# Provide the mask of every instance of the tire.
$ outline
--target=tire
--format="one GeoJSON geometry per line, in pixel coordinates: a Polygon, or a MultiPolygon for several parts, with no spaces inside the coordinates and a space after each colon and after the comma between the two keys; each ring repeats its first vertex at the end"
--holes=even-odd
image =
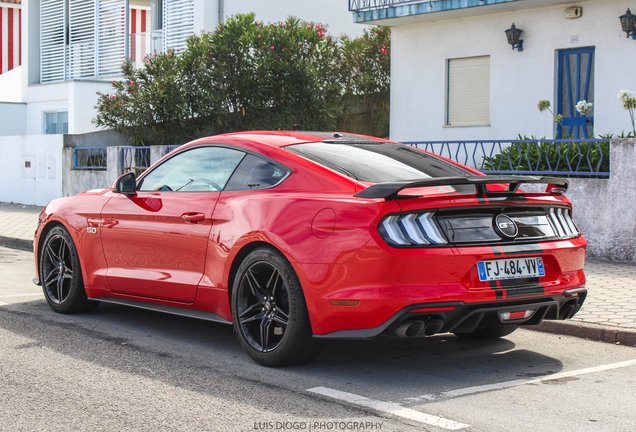
{"type": "Polygon", "coordinates": [[[518,327],[517,325],[513,324],[503,325],[495,327],[480,329],[475,330],[474,332],[466,333],[453,333],[457,336],[463,339],[475,341],[480,341],[500,338],[508,335],[514,332],[518,327]]]}
{"type": "Polygon", "coordinates": [[[251,359],[262,365],[272,367],[288,366],[307,362],[317,356],[322,345],[320,341],[313,338],[311,326],[301,285],[292,267],[282,254],[272,248],[262,246],[248,254],[239,267],[234,281],[232,293],[232,312],[234,319],[234,330],[243,349],[251,359]]]}
{"type": "Polygon", "coordinates": [[[96,301],[88,300],[84,287],[80,263],[76,248],[71,237],[65,228],[57,226],[50,230],[46,236],[39,253],[39,275],[45,297],[50,307],[56,312],[64,314],[82,313],[92,311],[100,304],[96,301]]]}

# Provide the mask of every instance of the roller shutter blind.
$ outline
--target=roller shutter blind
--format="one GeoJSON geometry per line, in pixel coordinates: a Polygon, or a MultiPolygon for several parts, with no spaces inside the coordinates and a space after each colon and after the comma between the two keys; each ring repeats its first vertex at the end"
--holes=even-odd
{"type": "Polygon", "coordinates": [[[166,51],[169,49],[182,50],[187,47],[186,40],[190,36],[194,34],[194,0],[163,0],[163,50],[166,51]]]}
{"type": "Polygon", "coordinates": [[[447,96],[446,125],[453,126],[489,126],[490,77],[490,56],[448,59],[447,96]]]}
{"type": "Polygon", "coordinates": [[[69,0],[69,35],[68,58],[68,70],[67,74],[69,79],[91,77],[95,75],[95,2],[83,0],[69,0]]]}
{"type": "Polygon", "coordinates": [[[98,5],[98,14],[97,25],[98,43],[97,58],[98,62],[97,73],[98,76],[116,75],[121,74],[121,66],[125,58],[125,22],[126,14],[125,1],[121,0],[99,0],[98,5]]]}
{"type": "Polygon", "coordinates": [[[65,71],[66,59],[66,9],[64,1],[56,0],[41,0],[40,5],[40,82],[44,83],[49,82],[61,81],[66,79],[65,71]]]}

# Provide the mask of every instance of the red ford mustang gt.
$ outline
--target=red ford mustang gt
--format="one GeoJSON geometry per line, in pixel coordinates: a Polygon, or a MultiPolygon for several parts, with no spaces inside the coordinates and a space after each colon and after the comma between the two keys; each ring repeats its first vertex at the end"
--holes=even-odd
{"type": "Polygon", "coordinates": [[[581,308],[586,296],[584,268],[586,242],[573,222],[570,201],[563,196],[568,182],[562,179],[521,176],[489,176],[415,148],[370,137],[335,133],[293,132],[245,132],[202,138],[176,149],[135,179],[132,173],[121,176],[112,187],[52,201],[41,213],[34,243],[38,280],[53,311],[62,313],[89,312],[104,301],[232,324],[243,348],[253,361],[275,367],[308,361],[317,354],[322,338],[371,338],[381,335],[419,337],[448,332],[467,339],[490,339],[508,335],[520,325],[535,325],[546,319],[569,319],[581,308]],[[545,193],[523,193],[518,187],[523,183],[546,183],[545,193]]]}

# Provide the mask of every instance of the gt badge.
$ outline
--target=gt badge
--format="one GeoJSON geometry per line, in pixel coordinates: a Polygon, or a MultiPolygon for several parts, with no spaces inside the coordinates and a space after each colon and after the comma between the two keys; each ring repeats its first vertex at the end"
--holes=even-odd
{"type": "Polygon", "coordinates": [[[496,232],[501,236],[505,238],[513,238],[517,236],[518,232],[518,228],[515,222],[509,217],[503,214],[500,214],[494,218],[493,224],[496,232]]]}

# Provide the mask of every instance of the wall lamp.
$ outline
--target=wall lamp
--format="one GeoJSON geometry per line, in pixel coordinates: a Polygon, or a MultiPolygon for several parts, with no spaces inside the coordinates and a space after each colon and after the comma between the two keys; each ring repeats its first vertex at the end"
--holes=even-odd
{"type": "Polygon", "coordinates": [[[625,14],[619,17],[621,22],[622,28],[627,34],[627,38],[632,37],[632,39],[636,39],[636,32],[634,31],[636,23],[636,16],[631,13],[630,9],[628,9],[625,14]]]}
{"type": "Polygon", "coordinates": [[[522,30],[516,28],[514,22],[509,30],[505,31],[508,42],[512,47],[513,51],[516,47],[519,52],[523,51],[523,40],[520,40],[520,36],[522,32],[522,30]]]}

